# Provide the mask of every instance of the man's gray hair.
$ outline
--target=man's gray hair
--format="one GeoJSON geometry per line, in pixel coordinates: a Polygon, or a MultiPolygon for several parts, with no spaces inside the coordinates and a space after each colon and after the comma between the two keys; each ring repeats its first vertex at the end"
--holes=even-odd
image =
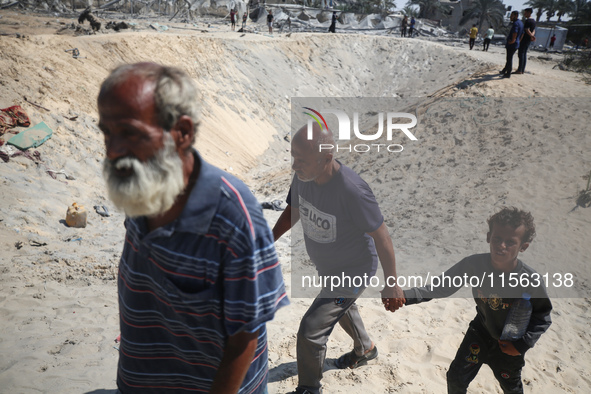
{"type": "Polygon", "coordinates": [[[168,131],[172,128],[181,116],[186,115],[190,117],[194,125],[193,143],[199,123],[199,92],[195,84],[188,74],[178,68],[159,65],[154,63],[137,63],[123,65],[114,69],[101,86],[99,96],[105,93],[132,76],[136,76],[146,80],[151,81],[155,84],[154,96],[159,126],[168,131]]]}

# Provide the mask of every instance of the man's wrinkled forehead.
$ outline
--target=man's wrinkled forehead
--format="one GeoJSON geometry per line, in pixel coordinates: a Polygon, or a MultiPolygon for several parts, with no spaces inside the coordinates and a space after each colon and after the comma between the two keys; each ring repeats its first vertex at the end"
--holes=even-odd
{"type": "Polygon", "coordinates": [[[135,75],[129,75],[128,77],[115,84],[101,90],[98,98],[99,110],[102,102],[104,103],[108,100],[124,101],[131,105],[143,104],[154,101],[155,82],[135,75]]]}

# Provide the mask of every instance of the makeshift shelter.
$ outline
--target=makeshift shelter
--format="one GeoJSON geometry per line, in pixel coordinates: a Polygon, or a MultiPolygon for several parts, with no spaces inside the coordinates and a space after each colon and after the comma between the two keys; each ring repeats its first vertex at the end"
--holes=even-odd
{"type": "Polygon", "coordinates": [[[237,17],[236,15],[237,20],[241,20],[242,15],[247,11],[247,6],[245,1],[243,0],[232,0],[227,2],[226,6],[228,10],[228,12],[233,9],[237,10],[237,17]]]}
{"type": "Polygon", "coordinates": [[[359,22],[359,28],[364,29],[374,29],[377,24],[381,21],[381,18],[379,14],[369,14],[360,21],[359,22]]]}
{"type": "Polygon", "coordinates": [[[554,27],[536,27],[535,31],[536,41],[532,43],[532,48],[535,44],[535,49],[548,49],[550,45],[550,40],[552,35],[556,34],[556,40],[554,44],[553,49],[558,51],[563,50],[564,45],[566,40],[568,29],[556,26],[554,27]]]}
{"type": "Polygon", "coordinates": [[[344,25],[348,27],[358,26],[358,22],[356,17],[354,13],[341,13],[338,19],[339,22],[344,25]]]}
{"type": "Polygon", "coordinates": [[[377,29],[392,29],[396,27],[400,26],[400,21],[396,20],[398,19],[392,18],[387,16],[375,25],[376,30],[377,29]]]}

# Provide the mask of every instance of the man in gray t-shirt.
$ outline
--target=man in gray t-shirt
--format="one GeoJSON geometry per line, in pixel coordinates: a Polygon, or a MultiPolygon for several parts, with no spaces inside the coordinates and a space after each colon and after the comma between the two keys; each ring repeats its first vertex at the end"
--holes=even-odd
{"type": "Polygon", "coordinates": [[[340,168],[327,183],[319,185],[314,182],[303,182],[295,175],[286,201],[292,208],[299,210],[300,220],[303,226],[306,249],[320,276],[336,275],[340,277],[343,272],[349,275],[374,276],[377,268],[378,258],[373,239],[368,233],[375,231],[383,224],[383,217],[371,189],[364,180],[352,170],[338,162],[340,168]]]}
{"type": "MultiPolygon", "coordinates": [[[[395,257],[392,242],[377,202],[369,186],[352,170],[334,159],[333,152],[324,149],[320,152],[319,146],[335,145],[331,132],[313,124],[311,140],[307,138],[307,126],[300,129],[293,138],[292,149],[294,177],[287,201],[288,206],[272,229],[275,241],[300,220],[303,226],[306,249],[320,276],[372,276],[376,273],[378,256],[386,277],[396,278],[395,257]]],[[[354,344],[354,349],[340,357],[335,363],[338,368],[356,368],[377,357],[377,349],[366,331],[355,302],[366,288],[341,288],[334,290],[324,288],[313,302],[300,323],[297,340],[298,385],[295,394],[316,394],[321,392],[321,382],[328,338],[337,323],[352,337],[354,344]]],[[[397,286],[389,287],[386,281],[381,298],[387,309],[393,312],[403,305],[403,291],[397,286]]]]}

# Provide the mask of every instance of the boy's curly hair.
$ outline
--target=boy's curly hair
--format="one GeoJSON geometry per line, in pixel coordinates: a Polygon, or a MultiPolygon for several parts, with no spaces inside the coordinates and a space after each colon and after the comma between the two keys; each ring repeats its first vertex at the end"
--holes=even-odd
{"type": "Polygon", "coordinates": [[[527,212],[514,207],[506,207],[486,220],[489,226],[489,231],[492,232],[494,224],[504,225],[508,225],[514,228],[524,225],[525,229],[525,233],[522,240],[522,243],[531,242],[535,236],[535,226],[533,217],[530,212],[527,212]]]}

